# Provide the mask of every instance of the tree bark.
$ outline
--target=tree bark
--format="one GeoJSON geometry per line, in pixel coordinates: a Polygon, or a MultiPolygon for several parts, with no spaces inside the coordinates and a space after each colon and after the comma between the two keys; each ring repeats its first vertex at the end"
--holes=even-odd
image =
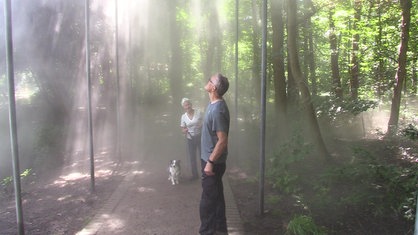
{"type": "Polygon", "coordinates": [[[302,103],[308,123],[309,130],[311,135],[311,141],[314,143],[318,153],[326,158],[329,158],[329,154],[322,137],[317,119],[311,98],[310,92],[300,68],[297,46],[298,36],[297,13],[297,1],[292,0],[288,0],[288,9],[287,13],[288,17],[288,39],[289,63],[291,67],[292,73],[299,88],[301,92],[302,103]]]}
{"type": "Polygon", "coordinates": [[[178,23],[176,18],[177,14],[176,10],[177,1],[171,0],[169,3],[169,9],[172,9],[169,11],[170,33],[171,37],[170,44],[171,53],[170,64],[168,74],[169,81],[173,99],[173,103],[177,103],[181,98],[182,93],[183,95],[182,88],[182,70],[183,72],[182,50],[180,40],[181,42],[181,31],[178,23]]]}
{"type": "Polygon", "coordinates": [[[414,56],[415,60],[414,58],[413,63],[414,66],[412,66],[412,89],[411,94],[415,96],[417,95],[417,85],[418,87],[417,70],[418,63],[417,55],[414,56]]]}
{"type": "Polygon", "coordinates": [[[354,15],[353,30],[354,31],[352,39],[351,65],[350,72],[351,75],[350,80],[351,93],[351,97],[354,101],[358,99],[359,77],[359,67],[360,65],[358,59],[360,36],[358,32],[358,22],[360,22],[361,16],[362,3],[361,0],[355,0],[354,3],[354,7],[355,11],[354,15]]]}
{"type": "Polygon", "coordinates": [[[411,14],[412,0],[402,0],[400,1],[402,12],[401,35],[401,39],[398,57],[398,67],[397,72],[395,78],[395,85],[392,100],[390,118],[388,124],[388,130],[386,136],[390,137],[396,134],[398,129],[399,113],[400,108],[401,96],[403,85],[406,75],[407,54],[408,48],[409,33],[410,23],[411,14]]]}
{"type": "Polygon", "coordinates": [[[273,76],[275,96],[275,109],[277,120],[277,126],[279,130],[279,134],[282,138],[287,133],[286,128],[287,103],[286,84],[285,70],[284,59],[285,54],[284,49],[284,32],[283,9],[283,0],[273,0],[271,3],[271,17],[273,36],[272,40],[273,48],[272,56],[273,70],[273,76]]]}
{"type": "MultiPolygon", "coordinates": [[[[307,67],[307,71],[306,74],[309,74],[308,79],[311,83],[311,89],[313,97],[317,96],[317,87],[316,68],[313,37],[313,27],[311,19],[311,16],[308,16],[305,22],[305,39],[306,47],[305,45],[306,50],[305,55],[305,66],[307,67]]],[[[305,8],[311,12],[315,12],[315,10],[313,6],[312,0],[304,0],[304,2],[305,8]]]]}
{"type": "Polygon", "coordinates": [[[258,107],[261,103],[260,96],[261,98],[261,77],[260,79],[261,71],[261,66],[260,68],[261,60],[260,53],[261,49],[260,44],[261,46],[260,39],[261,31],[259,26],[260,16],[258,13],[259,9],[258,5],[257,4],[257,0],[252,0],[252,31],[253,29],[252,40],[253,57],[252,66],[252,80],[254,88],[255,94],[256,104],[258,107]]]}
{"type": "Polygon", "coordinates": [[[377,89],[376,93],[379,98],[383,95],[383,91],[384,71],[384,59],[380,56],[382,48],[382,39],[383,33],[382,18],[382,14],[380,5],[380,1],[378,4],[379,4],[377,8],[378,20],[378,26],[379,28],[378,33],[376,37],[376,49],[375,53],[377,62],[378,60],[376,71],[376,79],[377,89]]]}
{"type": "Polygon", "coordinates": [[[333,8],[332,8],[329,13],[329,22],[330,32],[329,37],[330,43],[331,57],[331,61],[332,83],[332,91],[336,97],[341,99],[343,98],[343,94],[341,85],[341,81],[339,67],[339,62],[338,64],[339,56],[338,42],[337,37],[335,31],[335,25],[334,20],[333,18],[335,13],[335,9],[333,8]]]}

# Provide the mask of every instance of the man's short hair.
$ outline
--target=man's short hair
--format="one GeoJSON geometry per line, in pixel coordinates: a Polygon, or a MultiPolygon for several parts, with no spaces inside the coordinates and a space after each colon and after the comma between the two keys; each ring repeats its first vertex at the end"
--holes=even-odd
{"type": "Polygon", "coordinates": [[[227,91],[229,87],[229,83],[228,78],[219,73],[215,75],[218,77],[218,81],[216,85],[216,89],[219,96],[223,96],[227,91]]]}

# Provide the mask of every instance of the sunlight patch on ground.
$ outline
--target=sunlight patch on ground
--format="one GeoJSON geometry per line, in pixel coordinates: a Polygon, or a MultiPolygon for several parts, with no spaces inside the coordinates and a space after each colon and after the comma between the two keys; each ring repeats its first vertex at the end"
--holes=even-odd
{"type": "Polygon", "coordinates": [[[415,162],[418,163],[418,156],[416,156],[412,153],[411,152],[411,148],[407,147],[399,147],[399,151],[401,156],[401,159],[407,161],[411,162],[415,162]]]}
{"type": "Polygon", "coordinates": [[[125,222],[119,218],[117,218],[114,216],[107,214],[102,214],[100,220],[105,222],[99,222],[92,224],[86,228],[85,228],[81,231],[75,234],[80,235],[89,235],[96,234],[99,229],[104,227],[106,232],[115,232],[125,227],[125,222]]]}
{"type": "Polygon", "coordinates": [[[109,169],[100,169],[102,170],[97,170],[95,176],[100,177],[106,177],[111,176],[113,171],[109,169]]]}
{"type": "Polygon", "coordinates": [[[107,231],[112,230],[116,230],[122,228],[123,228],[125,223],[121,219],[117,218],[114,217],[116,216],[112,216],[108,214],[103,214],[102,216],[105,220],[103,227],[104,226],[105,226],[107,231]]]}
{"type": "Polygon", "coordinates": [[[127,161],[123,163],[126,165],[132,165],[130,166],[140,165],[140,161],[133,161],[129,162],[131,161],[127,161]]]}
{"type": "Polygon", "coordinates": [[[145,172],[141,170],[139,171],[136,170],[132,172],[132,174],[137,175],[141,175],[145,173],[145,172]]]}
{"type": "Polygon", "coordinates": [[[101,163],[105,162],[105,159],[101,158],[101,159],[96,158],[94,159],[95,163],[101,163]]]}
{"type": "Polygon", "coordinates": [[[83,174],[79,172],[73,172],[67,175],[61,175],[58,180],[53,181],[52,185],[48,185],[50,186],[53,186],[64,187],[74,182],[82,179],[86,179],[90,177],[88,174],[83,174]]]}
{"type": "Polygon", "coordinates": [[[89,176],[90,175],[79,173],[81,172],[74,172],[67,175],[61,176],[59,177],[63,179],[66,181],[72,181],[79,180],[84,178],[88,178],[89,176]]]}
{"type": "Polygon", "coordinates": [[[139,192],[155,192],[155,189],[153,188],[142,187],[138,187],[137,190],[139,192]]]}
{"type": "Polygon", "coordinates": [[[72,197],[72,195],[66,195],[62,197],[60,197],[56,200],[60,201],[64,201],[72,197]]]}

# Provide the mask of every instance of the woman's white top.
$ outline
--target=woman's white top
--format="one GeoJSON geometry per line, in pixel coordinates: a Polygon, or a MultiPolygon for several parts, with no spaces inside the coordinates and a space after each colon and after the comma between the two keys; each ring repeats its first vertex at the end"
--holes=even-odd
{"type": "Polygon", "coordinates": [[[195,109],[194,114],[192,119],[190,119],[186,111],[181,117],[181,121],[180,125],[182,128],[186,128],[188,129],[188,133],[186,134],[186,138],[191,139],[191,136],[201,135],[201,130],[203,119],[203,115],[199,110],[195,109]]]}

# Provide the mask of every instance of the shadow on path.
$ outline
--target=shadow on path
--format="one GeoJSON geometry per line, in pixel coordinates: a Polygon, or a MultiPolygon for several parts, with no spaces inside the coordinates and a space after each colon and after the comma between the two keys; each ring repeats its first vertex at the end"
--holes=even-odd
{"type": "MultiPolygon", "coordinates": [[[[193,234],[198,234],[198,230],[200,223],[198,210],[201,191],[200,180],[191,181],[183,178],[179,185],[172,186],[168,179],[167,165],[161,165],[161,160],[156,158],[143,160],[145,162],[133,162],[131,170],[129,172],[105,205],[95,216],[83,230],[77,233],[78,235],[105,234],[140,234],[165,235],[180,234],[184,235],[193,234]]],[[[229,227],[229,234],[242,234],[242,227],[240,217],[226,176],[225,178],[225,190],[227,209],[227,215],[229,227]]]]}

